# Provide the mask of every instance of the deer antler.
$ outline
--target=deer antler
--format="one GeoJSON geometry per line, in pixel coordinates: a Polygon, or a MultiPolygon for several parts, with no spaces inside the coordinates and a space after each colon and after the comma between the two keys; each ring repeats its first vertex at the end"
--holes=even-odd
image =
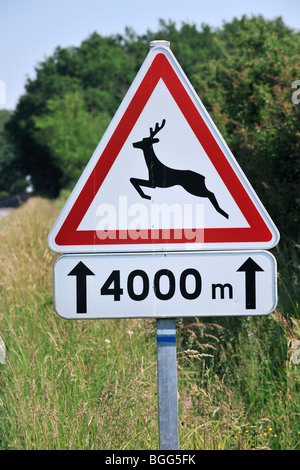
{"type": "Polygon", "coordinates": [[[154,137],[164,126],[166,122],[166,121],[164,118],[160,127],[158,123],[157,122],[154,130],[153,132],[153,128],[150,128],[150,137],[154,137]]]}

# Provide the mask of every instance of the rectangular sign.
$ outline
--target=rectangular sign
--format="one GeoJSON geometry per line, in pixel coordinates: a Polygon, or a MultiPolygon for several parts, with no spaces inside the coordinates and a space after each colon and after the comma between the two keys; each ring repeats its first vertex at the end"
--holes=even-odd
{"type": "Polygon", "coordinates": [[[266,251],[252,251],[230,252],[223,252],[120,254],[116,255],[100,254],[63,255],[57,259],[54,265],[54,306],[58,315],[67,319],[127,318],[150,317],[156,318],[202,316],[265,315],[271,313],[277,304],[276,259],[266,251]]]}

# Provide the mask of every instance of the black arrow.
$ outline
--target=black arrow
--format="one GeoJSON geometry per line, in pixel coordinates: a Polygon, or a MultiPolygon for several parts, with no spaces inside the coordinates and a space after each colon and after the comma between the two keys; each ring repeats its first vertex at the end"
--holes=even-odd
{"type": "Polygon", "coordinates": [[[90,275],[95,275],[85,264],[80,261],[67,276],[76,276],[76,284],[77,306],[77,313],[82,314],[87,313],[87,300],[86,296],[87,292],[86,277],[90,275]]]}
{"type": "Polygon", "coordinates": [[[237,271],[240,272],[245,272],[245,289],[246,305],[246,309],[256,309],[256,272],[260,271],[264,271],[250,256],[240,267],[237,271]]]}

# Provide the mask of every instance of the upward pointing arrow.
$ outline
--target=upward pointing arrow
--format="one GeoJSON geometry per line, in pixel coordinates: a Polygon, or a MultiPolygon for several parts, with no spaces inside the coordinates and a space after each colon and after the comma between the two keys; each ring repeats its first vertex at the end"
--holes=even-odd
{"type": "Polygon", "coordinates": [[[237,270],[237,272],[245,272],[245,291],[246,305],[246,309],[256,309],[256,272],[264,271],[250,256],[237,270]]]}
{"type": "Polygon", "coordinates": [[[76,297],[77,313],[83,313],[81,314],[87,313],[87,296],[86,298],[87,288],[86,277],[90,275],[95,275],[85,264],[80,261],[67,276],[76,276],[76,297]]]}

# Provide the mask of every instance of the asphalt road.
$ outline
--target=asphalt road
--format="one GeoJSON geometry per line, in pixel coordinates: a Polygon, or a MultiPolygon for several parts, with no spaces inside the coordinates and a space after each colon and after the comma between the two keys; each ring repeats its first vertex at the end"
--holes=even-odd
{"type": "Polygon", "coordinates": [[[13,209],[14,209],[18,207],[30,197],[32,195],[29,193],[22,193],[17,195],[16,195],[7,199],[0,201],[0,220],[2,219],[11,213],[13,209]]]}
{"type": "Polygon", "coordinates": [[[33,194],[24,192],[11,197],[2,201],[0,201],[0,209],[5,208],[16,208],[20,206],[22,202],[24,202],[33,194]]]}

